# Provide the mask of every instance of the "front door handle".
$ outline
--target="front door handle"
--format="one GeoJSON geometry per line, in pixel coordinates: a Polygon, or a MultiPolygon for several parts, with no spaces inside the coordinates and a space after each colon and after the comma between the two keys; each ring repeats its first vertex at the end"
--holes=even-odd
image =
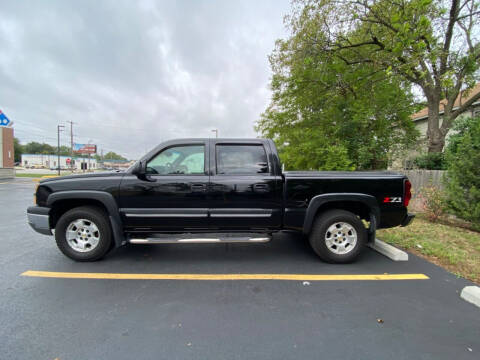
{"type": "Polygon", "coordinates": [[[253,184],[253,188],[255,192],[260,192],[262,193],[270,191],[268,190],[270,189],[268,184],[263,183],[253,184]]]}
{"type": "Polygon", "coordinates": [[[194,192],[205,192],[207,187],[206,188],[206,184],[191,184],[191,191],[194,192]]]}

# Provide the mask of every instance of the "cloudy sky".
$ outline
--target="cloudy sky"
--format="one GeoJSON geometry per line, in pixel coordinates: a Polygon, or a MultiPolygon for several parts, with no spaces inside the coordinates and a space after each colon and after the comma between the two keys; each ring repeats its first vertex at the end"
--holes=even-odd
{"type": "Polygon", "coordinates": [[[211,130],[218,127],[220,137],[255,137],[254,124],[270,100],[269,81],[271,74],[267,57],[273,49],[275,40],[286,35],[282,17],[290,10],[289,0],[188,0],[171,1],[67,0],[22,1],[0,0],[0,107],[14,123],[15,134],[22,142],[35,141],[56,144],[56,124],[67,124],[67,132],[61,136],[62,144],[70,145],[68,121],[74,121],[74,141],[80,143],[94,142],[106,152],[112,150],[130,158],[136,158],[161,141],[181,137],[213,137],[211,130]]]}

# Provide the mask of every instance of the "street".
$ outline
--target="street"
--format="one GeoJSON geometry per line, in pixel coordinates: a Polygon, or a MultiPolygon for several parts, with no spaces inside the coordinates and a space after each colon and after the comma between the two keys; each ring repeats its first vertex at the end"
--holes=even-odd
{"type": "Polygon", "coordinates": [[[471,283],[411,254],[409,262],[394,262],[370,249],[365,250],[358,262],[348,265],[333,265],[320,262],[300,235],[285,233],[277,234],[271,242],[263,244],[192,244],[155,246],[131,245],[113,251],[102,261],[91,263],[76,263],[62,255],[56,247],[54,238],[35,233],[26,223],[25,210],[33,201],[34,182],[30,179],[0,180],[0,261],[3,271],[0,281],[2,292],[0,303],[0,346],[3,359],[311,359],[477,359],[480,352],[480,309],[460,299],[459,292],[471,283]],[[179,274],[296,274],[341,275],[378,274],[424,274],[429,279],[407,280],[342,280],[320,281],[288,280],[135,280],[29,277],[20,275],[27,271],[88,273],[179,274]]]}

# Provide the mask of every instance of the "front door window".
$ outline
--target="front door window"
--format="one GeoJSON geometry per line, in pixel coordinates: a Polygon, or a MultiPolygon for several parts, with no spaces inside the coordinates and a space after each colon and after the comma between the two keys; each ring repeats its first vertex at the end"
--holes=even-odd
{"type": "Polygon", "coordinates": [[[165,149],[148,162],[146,170],[147,174],[154,175],[201,175],[205,174],[205,145],[187,145],[185,146],[176,146],[165,149]]]}

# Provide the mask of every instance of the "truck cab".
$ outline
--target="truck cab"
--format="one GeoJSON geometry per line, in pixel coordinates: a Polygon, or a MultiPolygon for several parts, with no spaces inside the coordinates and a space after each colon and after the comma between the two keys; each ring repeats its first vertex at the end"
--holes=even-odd
{"type": "Polygon", "coordinates": [[[121,207],[120,211],[126,230],[133,233],[155,231],[162,232],[192,230],[246,230],[253,229],[265,231],[279,229],[282,225],[283,201],[283,183],[277,159],[267,156],[272,153],[269,141],[262,140],[206,139],[201,140],[187,139],[167,142],[140,160],[133,169],[127,171],[120,184],[118,201],[121,207]]]}

